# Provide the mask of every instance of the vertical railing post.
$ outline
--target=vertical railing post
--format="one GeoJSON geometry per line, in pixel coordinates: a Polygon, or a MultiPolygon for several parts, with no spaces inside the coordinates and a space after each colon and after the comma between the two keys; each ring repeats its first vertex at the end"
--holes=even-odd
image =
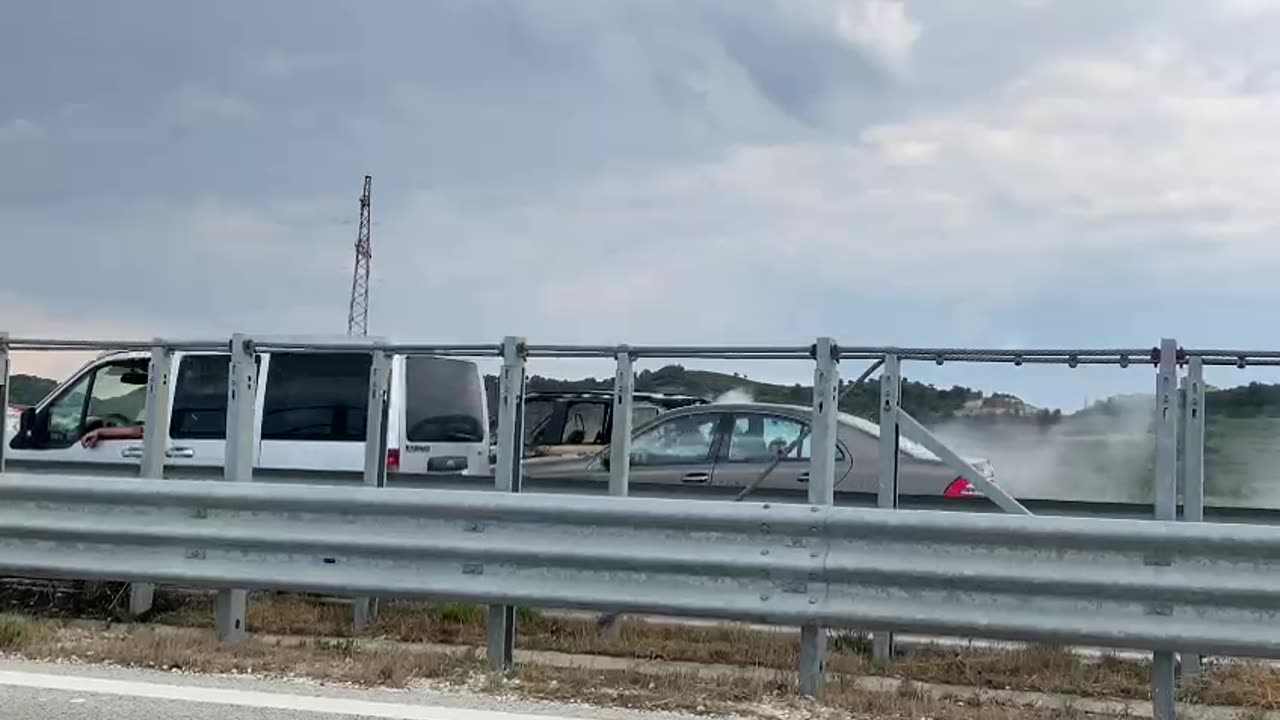
{"type": "MultiPolygon", "coordinates": [[[[167,457],[170,416],[170,394],[173,352],[157,338],[151,349],[145,403],[143,448],[139,474],[140,478],[163,479],[167,457]]],[[[130,587],[129,614],[136,617],[150,610],[154,601],[155,586],[151,583],[132,583],[130,587]]]]}
{"type": "MultiPolygon", "coordinates": [[[[632,355],[624,345],[617,353],[614,392],[612,407],[612,427],[609,454],[609,495],[617,497],[626,497],[629,493],[629,482],[635,378],[632,355]]],[[[601,620],[601,629],[605,638],[611,640],[620,639],[620,614],[607,614],[601,620]]]]}
{"type": "MultiPolygon", "coordinates": [[[[257,371],[252,340],[245,335],[237,334],[231,338],[227,414],[226,443],[224,470],[224,480],[232,482],[252,482],[255,462],[256,436],[254,424],[257,389],[257,371]]],[[[222,589],[217,592],[215,610],[215,628],[218,639],[225,642],[240,641],[247,637],[246,619],[247,607],[247,591],[243,589],[222,589]]]]}
{"type": "Polygon", "coordinates": [[[8,420],[10,389],[10,368],[8,344],[9,333],[5,331],[0,331],[0,412],[4,413],[0,427],[0,473],[5,472],[5,463],[10,439],[8,435],[8,420]]]}
{"type": "MultiPolygon", "coordinates": [[[[1207,412],[1202,358],[1195,356],[1188,359],[1184,405],[1183,490],[1183,520],[1190,522],[1204,522],[1204,455],[1206,435],[1207,412]]],[[[1202,659],[1197,651],[1190,651],[1180,654],[1183,677],[1199,677],[1202,673],[1202,659]]]]}
{"type": "Polygon", "coordinates": [[[627,496],[628,492],[632,433],[634,388],[635,381],[632,357],[626,348],[621,348],[617,355],[614,394],[610,456],[609,494],[613,496],[627,496]]]}
{"type": "MultiPolygon", "coordinates": [[[[1178,347],[1175,340],[1163,339],[1160,346],[1156,393],[1155,422],[1156,432],[1155,485],[1154,515],[1157,521],[1175,521],[1177,512],[1177,435],[1178,417],[1177,394],[1178,387],[1177,376],[1178,347]]],[[[1152,678],[1153,717],[1157,720],[1175,720],[1175,660],[1173,651],[1157,651],[1153,653],[1152,678]]],[[[1166,566],[1172,563],[1169,557],[1150,557],[1147,562],[1151,565],[1166,566]]],[[[1154,614],[1167,614],[1166,609],[1158,606],[1148,611],[1154,614]]]]}
{"type": "MultiPolygon", "coordinates": [[[[499,380],[499,408],[497,462],[495,478],[496,489],[500,492],[520,493],[522,483],[523,426],[526,365],[524,338],[506,337],[503,342],[501,374],[499,380]]],[[[509,672],[513,666],[516,615],[514,605],[490,605],[488,611],[487,642],[487,656],[491,670],[501,673],[509,672]]]]}
{"type": "MultiPolygon", "coordinates": [[[[814,348],[815,365],[812,422],[812,445],[810,461],[809,502],[817,507],[833,505],[836,463],[836,439],[838,428],[839,373],[838,368],[839,348],[831,337],[818,338],[814,348]]],[[[800,657],[799,688],[802,694],[814,697],[821,695],[824,688],[827,653],[827,628],[815,623],[802,625],[800,657]]]]}
{"type": "MultiPolygon", "coordinates": [[[[900,373],[900,358],[895,354],[885,356],[880,378],[879,430],[879,479],[877,497],[877,507],[887,509],[896,509],[898,504],[900,426],[899,421],[901,380],[900,373]]],[[[878,632],[873,635],[873,659],[877,661],[887,661],[892,659],[894,652],[894,635],[890,632],[878,632]]]]}
{"type": "MultiPolygon", "coordinates": [[[[391,354],[381,348],[374,348],[371,355],[366,424],[365,454],[363,468],[363,484],[368,487],[386,487],[387,428],[392,360],[391,354]]],[[[372,597],[358,597],[353,600],[353,627],[358,632],[368,630],[377,618],[378,600],[372,597]]]]}

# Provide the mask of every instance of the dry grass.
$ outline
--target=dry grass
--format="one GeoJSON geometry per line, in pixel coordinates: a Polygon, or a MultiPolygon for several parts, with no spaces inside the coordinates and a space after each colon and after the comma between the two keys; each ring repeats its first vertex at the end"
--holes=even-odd
{"type": "MultiPolygon", "coordinates": [[[[897,692],[868,692],[838,678],[830,686],[821,703],[797,699],[794,686],[781,672],[776,679],[710,678],[688,674],[675,674],[658,677],[633,672],[548,668],[527,665],[521,669],[516,680],[523,695],[542,700],[587,702],[600,705],[713,714],[736,714],[775,718],[788,711],[805,718],[857,718],[883,720],[889,718],[934,718],[938,720],[1045,720],[1095,717],[1078,712],[1006,706],[972,700],[948,700],[933,698],[904,683],[897,692]]],[[[495,680],[494,687],[511,688],[514,682],[495,680]]]]}
{"type": "Polygon", "coordinates": [[[324,681],[352,683],[360,685],[401,687],[418,678],[462,678],[480,670],[483,665],[476,654],[454,655],[423,653],[391,648],[366,648],[353,641],[317,640],[297,646],[288,646],[253,640],[233,645],[219,643],[209,631],[138,627],[125,632],[58,627],[46,633],[44,639],[29,643],[20,651],[24,656],[42,659],[73,659],[171,671],[306,677],[324,681]]]}
{"type": "Polygon", "coordinates": [[[1255,710],[1268,711],[1280,710],[1280,668],[1257,662],[1237,662],[1208,667],[1202,680],[1184,688],[1184,700],[1211,705],[1237,705],[1255,710]]]}
{"type": "Polygon", "coordinates": [[[11,614],[2,614],[0,618],[0,652],[12,652],[19,651],[36,643],[43,635],[43,627],[23,616],[11,614]]]}
{"type": "Polygon", "coordinates": [[[1054,647],[1030,647],[1023,649],[996,651],[971,650],[963,651],[926,646],[904,655],[885,668],[886,673],[925,682],[953,684],[995,689],[1011,689],[1070,694],[1092,697],[1140,698],[1149,696],[1150,670],[1144,663],[1110,658],[1089,662],[1066,649],[1054,647]]]}
{"type": "MultiPolygon", "coordinates": [[[[597,623],[591,620],[555,618],[522,608],[517,626],[519,648],[646,659],[732,664],[780,668],[793,668],[798,658],[797,642],[785,635],[756,632],[736,626],[709,628],[681,627],[623,620],[616,640],[605,639],[597,623]]],[[[485,614],[480,606],[458,603],[432,604],[394,601],[382,603],[376,622],[369,635],[408,642],[478,645],[485,641],[485,614]]],[[[248,606],[247,627],[254,632],[288,635],[354,636],[350,607],[291,595],[256,595],[248,606]]],[[[154,617],[156,622],[187,627],[212,627],[212,600],[197,597],[173,610],[154,617]]]]}
{"type": "Polygon", "coordinates": [[[431,680],[465,688],[543,700],[576,702],[619,707],[743,715],[771,719],[792,715],[808,718],[934,718],[938,720],[1043,720],[1091,717],[1083,714],[932,698],[905,683],[895,692],[867,692],[837,678],[821,704],[797,699],[789,674],[779,672],[773,679],[672,674],[658,676],[632,671],[604,671],[524,665],[509,679],[485,676],[482,663],[474,654],[456,655],[368,646],[353,640],[318,640],[291,647],[253,639],[238,645],[219,644],[207,630],[136,626],[127,630],[95,631],[47,620],[33,621],[17,618],[16,622],[30,627],[21,644],[22,655],[42,659],[69,659],[171,671],[299,677],[369,686],[409,686],[416,680],[431,680]]]}
{"type": "MultiPolygon", "coordinates": [[[[1057,647],[1033,647],[1017,650],[963,650],[928,647],[905,653],[886,665],[870,661],[868,643],[859,636],[842,636],[833,641],[829,668],[836,676],[887,676],[928,683],[1127,699],[1149,698],[1149,664],[1112,657],[1093,662],[1057,647]]],[[[616,640],[605,639],[595,621],[554,618],[523,609],[518,627],[518,648],[641,659],[723,664],[792,671],[798,664],[798,641],[791,635],[755,631],[741,626],[687,627],[623,620],[616,640]]],[[[455,603],[437,604],[384,601],[371,635],[393,640],[477,646],[484,645],[484,612],[479,606],[455,603]]],[[[248,624],[250,631],[286,635],[353,637],[350,607],[291,595],[255,595],[249,606],[248,624]]],[[[1234,663],[1210,666],[1201,681],[1183,684],[1179,695],[1186,702],[1280,710],[1280,670],[1263,664],[1234,663]]],[[[158,622],[191,627],[211,627],[212,601],[196,598],[156,618],[158,622]]]]}

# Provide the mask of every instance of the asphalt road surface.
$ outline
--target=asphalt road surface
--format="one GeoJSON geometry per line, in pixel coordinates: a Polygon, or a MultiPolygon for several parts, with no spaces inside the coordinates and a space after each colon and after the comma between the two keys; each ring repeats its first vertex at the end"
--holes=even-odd
{"type": "Polygon", "coordinates": [[[8,720],[118,720],[122,718],[148,718],[182,720],[459,720],[580,720],[587,717],[605,720],[692,720],[683,716],[515,701],[487,696],[422,691],[366,690],[321,686],[309,682],[230,677],[212,677],[117,668],[0,660],[0,716],[8,720]]]}

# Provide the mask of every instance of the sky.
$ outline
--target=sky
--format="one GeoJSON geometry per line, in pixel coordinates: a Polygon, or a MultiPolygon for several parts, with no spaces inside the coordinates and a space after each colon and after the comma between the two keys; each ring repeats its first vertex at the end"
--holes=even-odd
{"type": "MultiPolygon", "coordinates": [[[[821,335],[851,346],[1150,347],[1171,336],[1187,347],[1280,348],[1275,312],[1280,295],[1280,131],[1280,3],[1257,0],[528,0],[190,2],[161,0],[0,2],[0,328],[16,336],[132,338],[247,333],[345,333],[361,177],[373,174],[373,268],[370,333],[416,342],[494,342],[513,334],[536,342],[807,345],[821,335]]],[[[1154,388],[1151,368],[1042,368],[908,365],[909,377],[1012,392],[1040,405],[1074,408],[1089,398],[1154,388]]],[[[803,383],[813,372],[802,362],[734,366],[751,377],[803,383]]],[[[60,376],[84,358],[21,355],[14,370],[60,376]]],[[[543,362],[538,373],[609,375],[607,365],[543,362]]],[[[1280,381],[1266,374],[1223,370],[1209,382],[1280,381]]]]}

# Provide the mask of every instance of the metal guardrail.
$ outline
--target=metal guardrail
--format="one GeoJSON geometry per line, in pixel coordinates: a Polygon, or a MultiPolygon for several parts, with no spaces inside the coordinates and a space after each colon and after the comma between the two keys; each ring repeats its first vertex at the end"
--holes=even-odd
{"type": "Polygon", "coordinates": [[[0,477],[0,572],[33,577],[143,580],[184,585],[458,599],[498,604],[709,617],[804,625],[822,625],[1255,657],[1280,657],[1280,528],[1148,521],[1141,522],[725,502],[685,503],[676,500],[486,493],[10,474],[0,477]]]}
{"type": "MultiPolygon", "coordinates": [[[[1280,365],[1280,350],[1186,350],[1167,338],[1158,347],[1050,349],[847,347],[826,336],[807,346],[713,346],[539,345],[511,336],[498,345],[405,344],[376,338],[338,339],[237,335],[228,340],[95,341],[10,338],[0,331],[0,396],[5,392],[9,351],[149,350],[151,357],[147,395],[147,428],[139,474],[150,479],[164,477],[168,387],[175,350],[227,350],[231,357],[224,480],[243,482],[254,480],[254,413],[251,402],[256,384],[255,351],[308,351],[368,353],[374,356],[362,483],[380,488],[385,485],[384,457],[388,378],[385,368],[391,353],[501,358],[497,460],[493,483],[499,492],[520,493],[523,482],[520,455],[527,362],[529,357],[610,358],[617,362],[614,411],[617,417],[630,418],[634,382],[633,359],[645,358],[730,359],[744,360],[805,359],[814,361],[811,470],[807,496],[810,511],[823,518],[835,502],[834,479],[835,426],[841,387],[840,360],[869,360],[881,367],[879,407],[881,442],[877,506],[888,509],[899,508],[897,450],[901,434],[921,442],[1006,512],[1027,513],[1027,506],[984,478],[900,407],[902,361],[1029,364],[1096,365],[1155,368],[1157,420],[1155,516],[1174,521],[1179,483],[1185,494],[1185,517],[1193,521],[1203,517],[1204,366],[1280,365]],[[1178,478],[1178,424],[1186,424],[1188,449],[1181,484],[1178,478]],[[1187,403],[1179,414],[1177,396],[1179,368],[1186,368],[1187,403]]],[[[815,695],[821,688],[826,636],[820,615],[808,614],[802,625],[801,690],[815,695]]],[[[514,607],[508,603],[490,606],[489,647],[491,661],[496,669],[510,667],[514,637],[514,607]]],[[[627,422],[613,424],[609,494],[630,495],[630,435],[627,422]]],[[[1174,653],[1167,648],[1155,650],[1153,669],[1155,717],[1173,718],[1174,653]]],[[[229,639],[243,633],[246,596],[243,588],[219,590],[215,622],[220,637],[229,639]]],[[[987,632],[1031,632],[1031,628],[1010,625],[1018,609],[1001,607],[1006,621],[978,623],[987,632]]],[[[1185,636],[1183,672],[1196,674],[1202,638],[1185,636]]],[[[876,635],[875,656],[884,659],[892,654],[892,635],[882,631],[876,635]]],[[[130,608],[149,606],[150,587],[136,583],[130,608]]],[[[357,599],[356,623],[367,622],[377,608],[368,599],[357,599]]],[[[866,625],[918,629],[912,620],[881,624],[866,616],[866,625]]],[[[1024,579],[1037,577],[1030,569],[1015,563],[1024,579]]],[[[4,445],[0,442],[0,478],[5,473],[4,445]]],[[[1040,626],[1054,626],[1044,614],[1037,614],[1040,626]]],[[[1161,564],[1164,554],[1146,559],[1161,564]]],[[[1059,522],[1040,518],[1021,522],[1059,522]]],[[[291,494],[304,489],[290,485],[291,494]]]]}

